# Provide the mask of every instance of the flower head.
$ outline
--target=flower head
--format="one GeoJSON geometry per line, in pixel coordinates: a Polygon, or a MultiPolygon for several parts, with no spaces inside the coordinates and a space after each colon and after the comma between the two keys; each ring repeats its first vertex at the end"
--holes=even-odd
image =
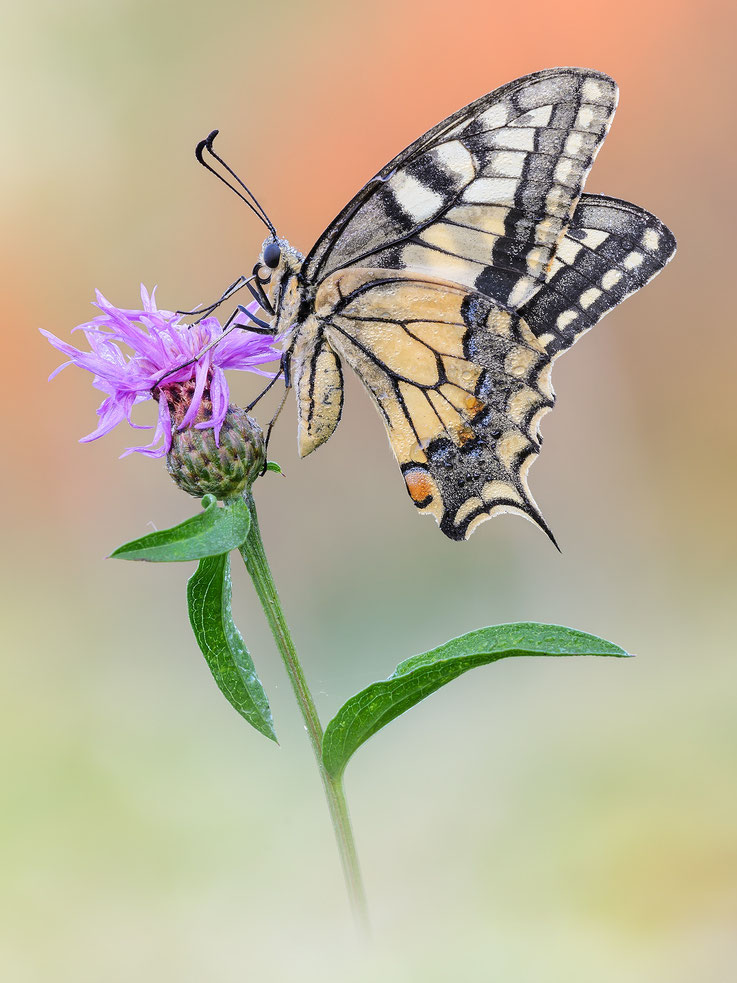
{"type": "Polygon", "coordinates": [[[229,406],[229,389],[224,373],[226,369],[248,370],[268,377],[273,375],[256,367],[280,358],[280,352],[273,347],[274,336],[257,334],[248,330],[248,320],[241,314],[235,321],[242,329],[226,333],[216,317],[210,315],[192,326],[181,322],[182,315],[157,309],[153,290],[151,295],[141,286],[142,310],[127,310],[114,307],[98,291],[96,304],[101,314],[74,329],[84,331],[91,351],[78,350],[44,329],[41,333],[69,359],[52,373],[50,379],[68,365],[74,364],[93,373],[93,385],[107,395],[96,412],[100,419],[96,429],[80,440],[84,442],[100,438],[124,420],[137,429],[152,429],[132,422],[131,411],[135,405],[152,398],[159,402],[158,420],[153,439],[148,445],[129,448],[125,454],[136,451],[152,457],[164,457],[171,449],[173,430],[212,428],[216,446],[229,406]],[[220,341],[198,358],[201,351],[220,337],[220,341]]]}

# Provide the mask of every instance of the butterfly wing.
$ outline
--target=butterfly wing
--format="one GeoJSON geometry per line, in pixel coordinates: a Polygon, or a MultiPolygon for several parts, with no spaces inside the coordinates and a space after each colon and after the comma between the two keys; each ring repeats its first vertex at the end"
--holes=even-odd
{"type": "Polygon", "coordinates": [[[659,273],[675,254],[677,242],[669,229],[653,215],[638,206],[612,197],[584,194],[581,198],[569,227],[557,250],[545,285],[519,312],[553,358],[566,350],[607,313],[659,273]]]}
{"type": "Polygon", "coordinates": [[[434,515],[444,533],[456,541],[467,538],[479,522],[501,512],[517,512],[535,521],[552,537],[527,487],[527,472],[539,449],[538,425],[543,414],[552,407],[554,398],[549,379],[550,357],[520,317],[480,295],[454,283],[389,271],[352,269],[332,274],[321,287],[316,297],[316,310],[327,344],[354,369],[370,393],[382,417],[411,498],[420,511],[434,515]]]}
{"type": "Polygon", "coordinates": [[[296,393],[298,410],[298,450],[301,457],[308,455],[331,436],[340,419],[343,403],[343,378],[340,360],[326,338],[322,323],[316,316],[311,315],[300,325],[291,354],[291,364],[294,368],[292,382],[296,393]]]}
{"type": "Polygon", "coordinates": [[[610,309],[656,274],[674,254],[675,242],[669,231],[649,213],[623,201],[581,193],[583,183],[611,122],[617,100],[616,84],[608,76],[585,69],[563,68],[535,73],[490,93],[440,123],[390,162],[344,209],[315,244],[299,274],[314,299],[314,312],[300,327],[295,347],[301,454],[307,454],[333,433],[342,405],[341,359],[346,359],[368,389],[383,418],[409,492],[419,510],[434,515],[445,535],[464,540],[483,519],[501,512],[517,512],[535,521],[553,538],[530,493],[526,475],[540,448],[539,423],[555,401],[550,381],[551,362],[610,309]]]}
{"type": "Polygon", "coordinates": [[[529,300],[544,281],[556,248],[569,223],[586,176],[609,127],[617,102],[617,86],[608,76],[581,68],[558,68],[535,73],[504,86],[470,104],[430,130],[383,168],[356,196],[325,231],[305,261],[302,272],[307,282],[318,283],[337,270],[349,267],[407,270],[460,283],[513,308],[529,300]]]}

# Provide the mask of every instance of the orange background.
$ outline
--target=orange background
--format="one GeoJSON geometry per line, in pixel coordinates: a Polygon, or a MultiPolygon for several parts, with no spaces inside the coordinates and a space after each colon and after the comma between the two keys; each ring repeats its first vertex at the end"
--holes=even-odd
{"type": "MultiPolygon", "coordinates": [[[[731,978],[736,957],[737,886],[734,609],[735,575],[734,273],[734,21],[727,3],[401,3],[148,3],[39,0],[7,8],[0,63],[5,143],[2,156],[5,392],[4,675],[0,728],[4,773],[0,814],[0,947],[12,981],[325,980],[687,983],[731,978]],[[190,568],[104,563],[115,544],[187,517],[197,506],[172,486],[160,462],[117,456],[133,437],[121,431],[90,446],[75,441],[93,428],[98,397],[80,371],[44,381],[60,359],[37,332],[43,326],[62,336],[89,315],[94,286],[120,306],[136,306],[141,279],[172,309],[208,300],[255,261],[264,232],[248,211],[194,163],[193,144],[217,125],[221,152],[245,176],[283,234],[305,251],[348,198],[389,158],[433,123],[484,92],[532,70],[567,63],[613,74],[621,88],[620,110],[586,188],[638,202],[666,221],[680,241],[676,260],[655,282],[612,314],[555,367],[558,406],[544,424],[545,449],[531,476],[532,489],[564,551],[560,556],[533,526],[510,516],[485,524],[466,545],[452,544],[414,513],[367,395],[350,379],[343,422],[331,442],[303,463],[296,459],[293,403],[281,417],[272,450],[288,477],[267,476],[256,488],[263,530],[293,630],[325,721],[351,692],[391,672],[399,660],[474,627],[521,618],[567,623],[612,639],[640,656],[628,662],[514,660],[467,675],[371,741],[348,769],[348,792],[373,911],[374,943],[363,949],[354,938],[318,781],[283,673],[242,570],[235,570],[235,612],[272,700],[281,750],[244,726],[212,684],[187,625],[183,590],[190,568]]],[[[240,379],[233,391],[245,403],[258,380],[240,379]]]]}

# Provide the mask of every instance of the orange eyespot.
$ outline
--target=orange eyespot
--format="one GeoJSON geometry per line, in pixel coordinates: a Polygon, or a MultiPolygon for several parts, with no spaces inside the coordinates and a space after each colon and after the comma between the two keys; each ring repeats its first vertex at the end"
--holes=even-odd
{"type": "Polygon", "coordinates": [[[433,484],[429,475],[423,470],[418,468],[406,472],[404,476],[408,491],[415,504],[419,506],[429,504],[433,497],[433,484]]]}

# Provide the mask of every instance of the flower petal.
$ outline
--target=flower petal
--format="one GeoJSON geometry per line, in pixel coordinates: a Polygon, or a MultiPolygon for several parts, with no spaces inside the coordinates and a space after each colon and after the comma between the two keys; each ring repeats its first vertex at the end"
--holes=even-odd
{"type": "Polygon", "coordinates": [[[223,423],[228,410],[229,400],[229,392],[227,382],[223,373],[219,368],[215,367],[212,372],[210,387],[210,394],[212,405],[212,419],[195,424],[195,429],[213,428],[216,446],[219,446],[219,438],[223,423]]]}
{"type": "Polygon", "coordinates": [[[157,310],[155,299],[155,295],[157,287],[156,284],[153,288],[150,295],[146,289],[145,285],[141,282],[141,297],[144,310],[151,312],[156,312],[157,310]]]}
{"type": "MultiPolygon", "coordinates": [[[[206,391],[212,404],[211,419],[194,424],[200,429],[212,426],[217,441],[229,404],[229,388],[223,369],[242,370],[270,378],[275,374],[257,366],[282,358],[273,337],[249,330],[248,316],[242,313],[236,321],[240,328],[225,334],[216,316],[209,315],[196,325],[183,323],[181,314],[157,308],[155,287],[150,293],[141,285],[141,309],[117,308],[98,290],[94,297],[99,313],[73,330],[84,332],[89,350],[75,348],[44,329],[40,332],[68,359],[50,375],[51,380],[71,363],[91,373],[93,386],[106,396],[97,411],[99,419],[96,429],[81,440],[90,441],[103,435],[125,420],[135,429],[152,429],[132,422],[133,406],[150,398],[157,389],[159,412],[153,440],[147,446],[129,448],[126,453],[138,452],[157,457],[164,456],[172,443],[169,387],[195,379],[194,390],[180,426],[184,428],[195,423],[206,391]],[[212,342],[218,343],[199,359],[200,352],[212,342]]],[[[255,314],[260,306],[252,301],[247,310],[255,314]]]]}
{"type": "Polygon", "coordinates": [[[209,352],[201,362],[196,363],[195,388],[191,398],[190,405],[178,429],[182,430],[191,425],[195,419],[199,411],[201,405],[202,397],[208,377],[209,371],[209,352]]]}
{"type": "Polygon", "coordinates": [[[48,376],[48,381],[52,381],[62,370],[71,365],[75,363],[71,360],[61,364],[48,376]]]}
{"type": "Polygon", "coordinates": [[[210,389],[210,393],[212,404],[212,416],[213,422],[218,429],[221,426],[227,412],[229,403],[229,389],[227,381],[223,372],[220,368],[214,366],[210,389]]]}
{"type": "Polygon", "coordinates": [[[167,399],[164,397],[159,399],[159,409],[156,427],[152,441],[148,445],[127,448],[125,452],[120,455],[121,459],[135,452],[154,458],[160,458],[166,455],[171,447],[172,437],[169,405],[167,399]],[[163,439],[163,443],[159,447],[155,446],[163,439]]]}
{"type": "Polygon", "coordinates": [[[102,402],[97,412],[100,417],[100,421],[96,429],[89,434],[79,439],[79,443],[86,442],[90,442],[107,434],[125,419],[125,413],[123,408],[110,397],[102,402]]]}

